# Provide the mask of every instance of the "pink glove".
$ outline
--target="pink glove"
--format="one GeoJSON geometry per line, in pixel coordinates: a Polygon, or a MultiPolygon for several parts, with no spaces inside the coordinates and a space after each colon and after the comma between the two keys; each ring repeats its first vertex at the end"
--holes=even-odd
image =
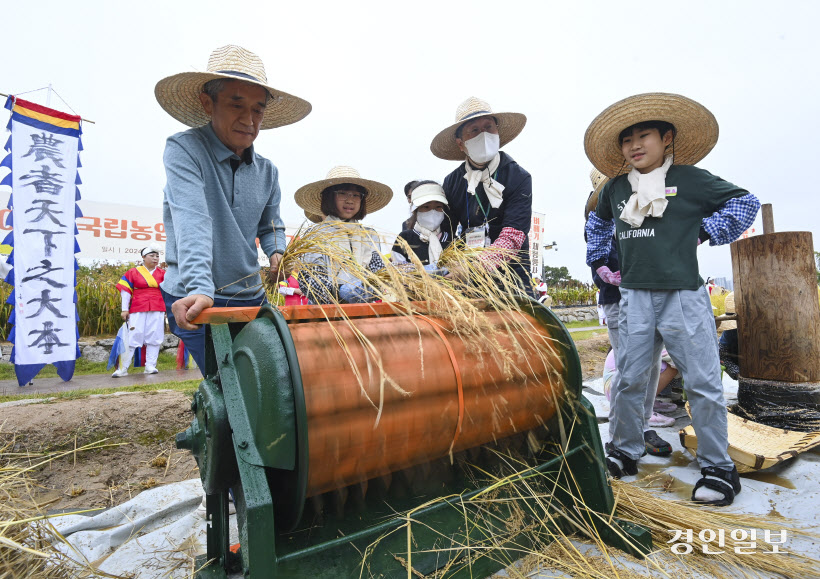
{"type": "Polygon", "coordinates": [[[606,283],[616,286],[620,286],[621,282],[621,275],[619,271],[614,273],[606,266],[602,266],[596,270],[596,272],[602,280],[606,283]]]}

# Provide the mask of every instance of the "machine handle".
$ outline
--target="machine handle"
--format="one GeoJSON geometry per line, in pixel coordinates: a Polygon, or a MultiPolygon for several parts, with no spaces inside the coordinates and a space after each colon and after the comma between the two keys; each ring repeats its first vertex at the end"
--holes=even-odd
{"type": "Polygon", "coordinates": [[[208,308],[202,311],[191,323],[196,325],[205,324],[220,324],[236,322],[248,322],[253,321],[256,317],[261,307],[258,306],[254,307],[236,307],[214,308],[208,308]]]}

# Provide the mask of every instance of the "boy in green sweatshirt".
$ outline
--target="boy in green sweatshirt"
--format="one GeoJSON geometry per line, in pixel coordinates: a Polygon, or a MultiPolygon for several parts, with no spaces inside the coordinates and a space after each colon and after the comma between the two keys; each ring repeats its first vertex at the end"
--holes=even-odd
{"type": "Polygon", "coordinates": [[[697,247],[704,241],[716,246],[734,241],[753,223],[760,203],[752,194],[695,166],[717,143],[718,129],[716,118],[701,104],[676,94],[651,93],[632,96],[608,107],[589,125],[585,137],[585,152],[595,167],[611,179],[601,192],[597,209],[587,222],[587,262],[605,282],[621,286],[617,364],[620,378],[612,393],[612,444],[607,452],[607,467],[613,478],[637,474],[637,462],[644,452],[643,407],[650,372],[664,345],[682,375],[698,440],[697,456],[702,476],[693,489],[692,501],[720,506],[731,504],[741,489],[738,473],[728,453],[727,412],[723,395],[716,334],[709,297],[698,272],[697,247]],[[614,231],[620,256],[620,271],[613,272],[604,265],[614,231]]]}

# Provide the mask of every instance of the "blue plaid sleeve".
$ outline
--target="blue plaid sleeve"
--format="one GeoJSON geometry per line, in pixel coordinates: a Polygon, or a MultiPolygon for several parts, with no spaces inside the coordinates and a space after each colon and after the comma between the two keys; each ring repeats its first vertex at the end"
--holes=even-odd
{"type": "Polygon", "coordinates": [[[710,236],[710,245],[714,246],[728,244],[739,238],[743,232],[751,226],[760,207],[760,201],[752,194],[747,194],[742,196],[729,199],[719,210],[703,220],[702,226],[710,236]]]}
{"type": "Polygon", "coordinates": [[[601,259],[606,259],[610,251],[610,246],[614,232],[615,226],[614,222],[611,220],[606,221],[597,216],[596,212],[591,212],[585,227],[587,239],[587,245],[586,262],[588,266],[601,259]]]}

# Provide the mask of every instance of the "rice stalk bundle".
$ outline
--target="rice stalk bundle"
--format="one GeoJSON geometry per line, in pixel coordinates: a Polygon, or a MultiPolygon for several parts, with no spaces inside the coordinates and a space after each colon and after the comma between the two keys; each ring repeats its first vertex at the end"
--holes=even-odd
{"type": "MultiPolygon", "coordinates": [[[[338,272],[345,272],[347,280],[354,280],[366,287],[373,298],[388,304],[395,313],[413,321],[420,328],[419,324],[436,323],[441,329],[460,339],[469,351],[483,354],[482,363],[495,363],[506,379],[525,379],[535,374],[534,367],[539,364],[549,368],[556,355],[551,338],[543,335],[526,317],[518,315],[523,292],[517,275],[511,266],[515,263],[515,253],[493,248],[472,249],[457,241],[442,252],[439,264],[454,275],[446,278],[426,271],[404,240],[399,239],[411,261],[399,266],[391,264],[374,273],[355,259],[351,251],[353,244],[365,234],[360,227],[342,225],[338,222],[324,222],[311,227],[300,229],[284,252],[281,268],[286,271],[298,270],[301,288],[310,296],[311,281],[324,282],[329,271],[332,284],[338,283],[338,272]],[[493,252],[502,258],[498,267],[488,267],[484,258],[493,252]],[[497,312],[502,322],[500,328],[487,316],[487,312],[497,312]]],[[[370,380],[377,370],[380,393],[388,386],[407,394],[386,372],[380,354],[341,309],[333,309],[334,315],[340,315],[367,354],[367,373],[370,380]]],[[[352,366],[364,394],[364,372],[356,367],[348,345],[334,328],[335,336],[352,366]]],[[[337,295],[311,295],[314,303],[341,304],[337,295]]],[[[383,402],[370,400],[380,414],[383,402]]],[[[560,372],[554,371],[554,377],[560,381],[560,372]]]]}
{"type": "MultiPolygon", "coordinates": [[[[450,564],[426,577],[442,579],[471,568],[477,558],[486,557],[506,566],[505,577],[524,578],[533,576],[535,570],[540,570],[539,577],[620,578],[692,576],[697,573],[718,578],[751,578],[774,577],[812,579],[820,578],[820,562],[795,553],[774,556],[761,553],[743,555],[734,553],[731,529],[752,529],[778,531],[787,527],[793,535],[815,540],[820,537],[797,527],[787,519],[735,514],[682,501],[670,501],[661,497],[661,491],[649,491],[635,483],[612,481],[616,504],[614,513],[596,513],[585,504],[580,486],[566,466],[559,477],[538,472],[517,455],[494,451],[507,465],[495,474],[484,471],[486,490],[469,499],[458,496],[442,497],[398,516],[405,524],[390,533],[407,533],[408,552],[394,554],[411,575],[421,576],[413,566],[414,557],[432,552],[451,559],[450,564]],[[640,561],[605,543],[600,532],[606,528],[630,541],[613,517],[647,527],[651,531],[656,550],[640,561]],[[445,535],[413,518],[414,510],[445,501],[464,517],[464,527],[471,532],[456,536],[445,535]],[[727,539],[723,554],[704,554],[697,534],[704,529],[723,531],[727,539]],[[694,529],[693,553],[686,555],[675,554],[667,544],[671,537],[670,529],[694,529]],[[440,548],[418,549],[413,539],[413,529],[422,526],[439,537],[440,548]],[[574,504],[566,506],[556,498],[567,493],[574,497],[574,504]]],[[[386,535],[376,540],[363,553],[361,576],[365,576],[369,558],[386,535]]]]}
{"type": "Polygon", "coordinates": [[[791,537],[803,537],[815,541],[820,540],[820,535],[799,527],[792,521],[778,515],[759,516],[728,512],[723,509],[697,505],[688,501],[665,499],[663,495],[670,479],[671,475],[660,475],[629,483],[613,479],[612,485],[616,500],[617,516],[648,528],[652,533],[655,544],[663,546],[673,538],[670,530],[691,529],[693,533],[693,555],[684,557],[689,566],[700,571],[721,576],[721,569],[729,569],[739,577],[780,576],[790,578],[812,579],[820,577],[820,562],[794,552],[775,556],[763,553],[766,548],[759,548],[752,554],[737,554],[734,549],[740,543],[732,538],[732,531],[738,529],[756,529],[760,535],[765,530],[776,533],[786,529],[791,537]],[[700,532],[710,530],[725,535],[725,547],[718,547],[701,539],[700,532]],[[704,545],[708,545],[711,551],[721,550],[725,553],[706,555],[702,553],[704,545]]]}

